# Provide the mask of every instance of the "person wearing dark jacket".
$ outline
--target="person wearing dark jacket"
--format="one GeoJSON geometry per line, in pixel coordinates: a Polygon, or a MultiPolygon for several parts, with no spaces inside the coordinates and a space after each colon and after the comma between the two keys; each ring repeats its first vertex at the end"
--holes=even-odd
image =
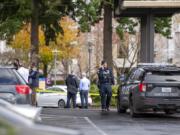
{"type": "Polygon", "coordinates": [[[36,92],[35,91],[36,89],[39,85],[38,81],[39,77],[38,78],[39,74],[36,67],[35,63],[32,63],[29,71],[29,79],[28,77],[29,86],[31,87],[32,91],[31,98],[32,102],[32,106],[33,104],[35,107],[36,103],[36,92]]]}
{"type": "Polygon", "coordinates": [[[79,87],[78,81],[76,76],[72,74],[69,74],[67,78],[66,77],[67,92],[67,103],[66,108],[70,108],[70,104],[71,98],[73,103],[73,108],[76,108],[76,97],[78,90],[78,85],[79,87]]]}
{"type": "Polygon", "coordinates": [[[38,87],[39,85],[38,81],[39,77],[38,79],[38,73],[37,69],[34,62],[33,64],[32,62],[32,64],[29,71],[29,80],[28,78],[30,87],[35,88],[33,87],[38,87]]]}
{"type": "Polygon", "coordinates": [[[109,110],[109,108],[112,95],[112,89],[111,85],[114,85],[114,77],[111,69],[108,68],[107,65],[106,61],[102,61],[101,65],[103,65],[99,68],[98,73],[99,84],[100,92],[101,100],[102,112],[110,111],[109,110]]]}

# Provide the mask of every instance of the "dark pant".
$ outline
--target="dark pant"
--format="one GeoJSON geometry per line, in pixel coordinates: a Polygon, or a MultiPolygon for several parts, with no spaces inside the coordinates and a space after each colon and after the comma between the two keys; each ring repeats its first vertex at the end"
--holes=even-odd
{"type": "Polygon", "coordinates": [[[88,108],[88,91],[84,90],[83,90],[80,91],[81,103],[81,107],[84,108],[88,108]],[[85,103],[84,104],[84,102],[85,102],[85,103]]]}
{"type": "Polygon", "coordinates": [[[74,93],[68,92],[67,95],[67,106],[65,107],[70,108],[71,104],[70,106],[71,101],[70,103],[71,99],[72,99],[73,104],[73,108],[76,108],[76,93],[74,93]]]}
{"type": "Polygon", "coordinates": [[[36,101],[37,103],[36,98],[36,88],[38,87],[31,86],[30,87],[32,91],[30,101],[32,106],[36,106],[36,101]]]}
{"type": "Polygon", "coordinates": [[[112,89],[110,84],[101,84],[100,90],[101,100],[102,109],[108,109],[109,108],[112,95],[112,89]]]}

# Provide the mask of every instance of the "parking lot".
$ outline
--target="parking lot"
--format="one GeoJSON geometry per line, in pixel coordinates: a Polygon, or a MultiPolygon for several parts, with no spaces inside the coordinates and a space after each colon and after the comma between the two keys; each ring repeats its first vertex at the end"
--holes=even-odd
{"type": "Polygon", "coordinates": [[[78,109],[72,110],[74,109],[69,109],[47,108],[43,108],[42,114],[41,115],[42,119],[42,123],[45,124],[56,126],[65,127],[79,130],[85,135],[179,135],[180,131],[180,115],[178,114],[170,116],[164,115],[163,113],[151,114],[144,114],[140,116],[142,117],[136,118],[132,118],[127,114],[117,114],[116,109],[112,109],[108,114],[101,114],[101,113],[100,109],[90,109],[86,110],[78,109]]]}

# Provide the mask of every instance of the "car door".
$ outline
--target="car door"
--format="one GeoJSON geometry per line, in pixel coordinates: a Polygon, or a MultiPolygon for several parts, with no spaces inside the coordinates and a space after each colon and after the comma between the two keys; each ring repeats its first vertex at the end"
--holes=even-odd
{"type": "Polygon", "coordinates": [[[56,106],[55,101],[56,101],[60,98],[58,98],[58,93],[53,89],[55,88],[52,87],[48,88],[46,90],[42,91],[38,94],[38,99],[37,99],[38,101],[38,105],[41,106],[50,106],[48,107],[52,106],[52,107],[56,106]]]}
{"type": "Polygon", "coordinates": [[[126,81],[124,81],[121,85],[121,89],[120,96],[121,94],[120,98],[120,102],[126,106],[128,106],[129,102],[129,90],[131,89],[129,89],[131,85],[133,73],[134,71],[134,69],[132,69],[128,77],[127,77],[126,81]]]}
{"type": "Polygon", "coordinates": [[[134,100],[136,93],[137,95],[138,86],[140,82],[140,76],[139,78],[140,74],[140,72],[142,72],[137,69],[133,69],[129,77],[127,82],[126,83],[126,92],[128,103],[129,101],[129,99],[131,95],[134,101],[135,99],[134,100]]]}
{"type": "Polygon", "coordinates": [[[139,89],[141,87],[142,83],[142,78],[144,71],[142,69],[138,69],[136,70],[135,70],[132,74],[131,80],[129,86],[129,93],[131,94],[130,97],[132,94],[132,98],[131,98],[134,105],[136,105],[137,102],[138,104],[137,100],[138,102],[137,98],[138,100],[141,95],[141,93],[139,89]]]}
{"type": "Polygon", "coordinates": [[[54,86],[54,91],[56,91],[57,95],[56,95],[58,99],[58,102],[57,100],[53,102],[56,102],[54,103],[58,105],[58,103],[60,100],[64,100],[65,104],[67,101],[67,90],[65,88],[55,87],[54,86]]]}
{"type": "Polygon", "coordinates": [[[123,103],[128,103],[128,96],[129,94],[127,90],[127,80],[126,82],[122,82],[121,84],[120,97],[120,102],[123,103]]]}
{"type": "Polygon", "coordinates": [[[38,106],[50,106],[51,103],[49,102],[51,93],[47,92],[47,90],[43,90],[45,91],[42,91],[38,93],[37,94],[37,102],[38,106]]]}

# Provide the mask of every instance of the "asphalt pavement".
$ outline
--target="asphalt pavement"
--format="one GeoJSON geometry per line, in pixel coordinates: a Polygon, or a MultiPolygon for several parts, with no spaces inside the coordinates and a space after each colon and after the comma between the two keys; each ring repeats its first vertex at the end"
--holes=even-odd
{"type": "Polygon", "coordinates": [[[54,126],[63,127],[80,130],[84,135],[180,135],[180,116],[179,114],[168,116],[162,113],[150,114],[144,114],[137,118],[131,118],[128,113],[124,114],[118,114],[115,109],[112,109],[109,113],[105,114],[101,113],[100,109],[70,109],[48,108],[43,108],[42,114],[41,115],[42,119],[42,123],[45,124],[54,126]]]}

